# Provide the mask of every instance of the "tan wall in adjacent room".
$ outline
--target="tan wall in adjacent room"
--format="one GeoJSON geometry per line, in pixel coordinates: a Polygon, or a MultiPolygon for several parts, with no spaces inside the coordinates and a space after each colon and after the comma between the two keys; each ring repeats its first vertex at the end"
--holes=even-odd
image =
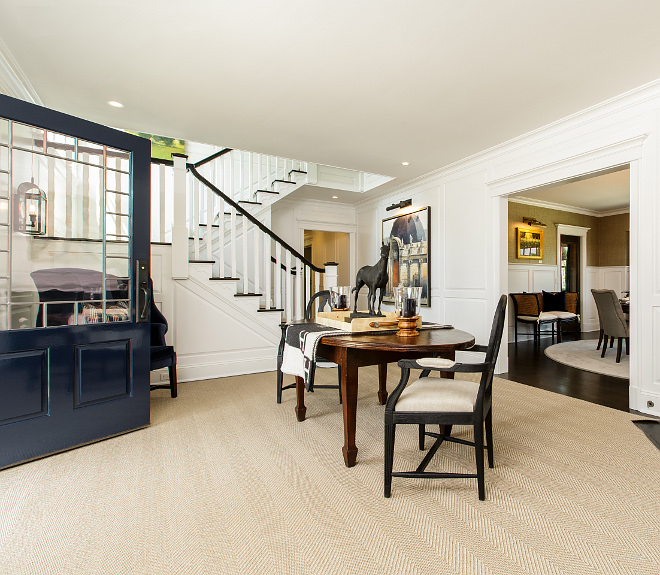
{"type": "Polygon", "coordinates": [[[587,234],[587,266],[598,266],[599,252],[598,238],[599,234],[599,222],[601,218],[524,204],[509,202],[509,238],[508,243],[509,263],[525,263],[530,264],[536,262],[551,265],[557,265],[557,232],[555,224],[563,224],[590,228],[587,234]],[[516,228],[521,227],[530,228],[521,221],[523,217],[534,218],[548,226],[543,229],[543,260],[516,259],[516,228]]]}
{"type": "Polygon", "coordinates": [[[629,238],[630,222],[629,213],[600,218],[599,237],[599,266],[629,266],[629,238]]]}
{"type": "Polygon", "coordinates": [[[350,237],[349,233],[320,231],[316,230],[305,230],[305,247],[311,246],[311,260],[314,265],[321,267],[327,262],[338,262],[338,285],[351,285],[350,270],[350,237]]]}
{"type": "Polygon", "coordinates": [[[509,202],[508,259],[509,263],[525,263],[530,264],[536,262],[551,265],[557,265],[557,233],[555,224],[571,225],[590,228],[587,234],[587,266],[629,266],[629,247],[628,243],[629,223],[629,213],[600,217],[590,216],[513,202],[509,202]],[[516,259],[516,228],[521,227],[530,228],[521,221],[523,217],[534,218],[548,226],[543,229],[543,260],[516,259]]]}

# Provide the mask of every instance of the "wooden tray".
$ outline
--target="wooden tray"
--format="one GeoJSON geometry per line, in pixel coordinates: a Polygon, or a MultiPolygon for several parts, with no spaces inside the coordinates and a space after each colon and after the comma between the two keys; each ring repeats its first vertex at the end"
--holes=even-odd
{"type": "MultiPolygon", "coordinates": [[[[375,327],[368,325],[373,322],[392,321],[396,319],[395,312],[383,312],[385,317],[371,318],[350,318],[351,311],[338,311],[336,312],[317,312],[316,319],[317,323],[349,332],[394,331],[398,330],[398,325],[375,327]]],[[[417,328],[421,327],[422,323],[421,316],[417,321],[417,328]]]]}

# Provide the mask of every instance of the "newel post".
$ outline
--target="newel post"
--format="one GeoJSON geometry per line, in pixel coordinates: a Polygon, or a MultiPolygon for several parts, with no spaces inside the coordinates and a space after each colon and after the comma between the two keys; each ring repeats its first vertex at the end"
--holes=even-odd
{"type": "Polygon", "coordinates": [[[324,278],[324,289],[328,290],[332,287],[337,287],[338,283],[338,263],[334,262],[328,262],[324,264],[325,269],[324,278]]]}
{"type": "Polygon", "coordinates": [[[186,167],[187,155],[174,153],[172,156],[174,166],[173,203],[172,251],[172,279],[188,279],[188,229],[186,221],[186,167]]]}

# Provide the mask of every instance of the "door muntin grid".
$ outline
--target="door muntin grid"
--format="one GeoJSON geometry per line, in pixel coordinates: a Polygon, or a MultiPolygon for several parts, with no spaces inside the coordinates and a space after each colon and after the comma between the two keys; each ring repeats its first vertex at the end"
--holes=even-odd
{"type": "Polygon", "coordinates": [[[132,191],[131,152],[125,151],[0,117],[0,330],[6,330],[131,321],[132,273],[130,263],[131,249],[132,191]],[[25,193],[19,195],[19,186],[28,183],[21,189],[40,190],[45,198],[44,233],[26,232],[31,226],[18,224],[28,217],[25,193]]]}

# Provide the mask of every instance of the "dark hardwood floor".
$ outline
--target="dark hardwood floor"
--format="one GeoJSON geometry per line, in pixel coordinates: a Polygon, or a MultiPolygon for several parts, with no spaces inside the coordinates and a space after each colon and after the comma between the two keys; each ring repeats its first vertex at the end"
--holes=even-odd
{"type": "MultiPolygon", "coordinates": [[[[539,345],[534,345],[533,338],[519,337],[519,343],[509,343],[509,372],[500,375],[501,377],[528,385],[569,396],[623,411],[629,412],[629,381],[623,379],[589,372],[566,366],[549,359],[544,353],[544,349],[554,343],[550,337],[542,337],[539,345]]],[[[579,339],[598,339],[598,332],[581,333],[579,339]]],[[[574,334],[564,334],[563,342],[572,341],[574,334]]],[[[594,341],[594,349],[598,342],[594,341]]]]}

